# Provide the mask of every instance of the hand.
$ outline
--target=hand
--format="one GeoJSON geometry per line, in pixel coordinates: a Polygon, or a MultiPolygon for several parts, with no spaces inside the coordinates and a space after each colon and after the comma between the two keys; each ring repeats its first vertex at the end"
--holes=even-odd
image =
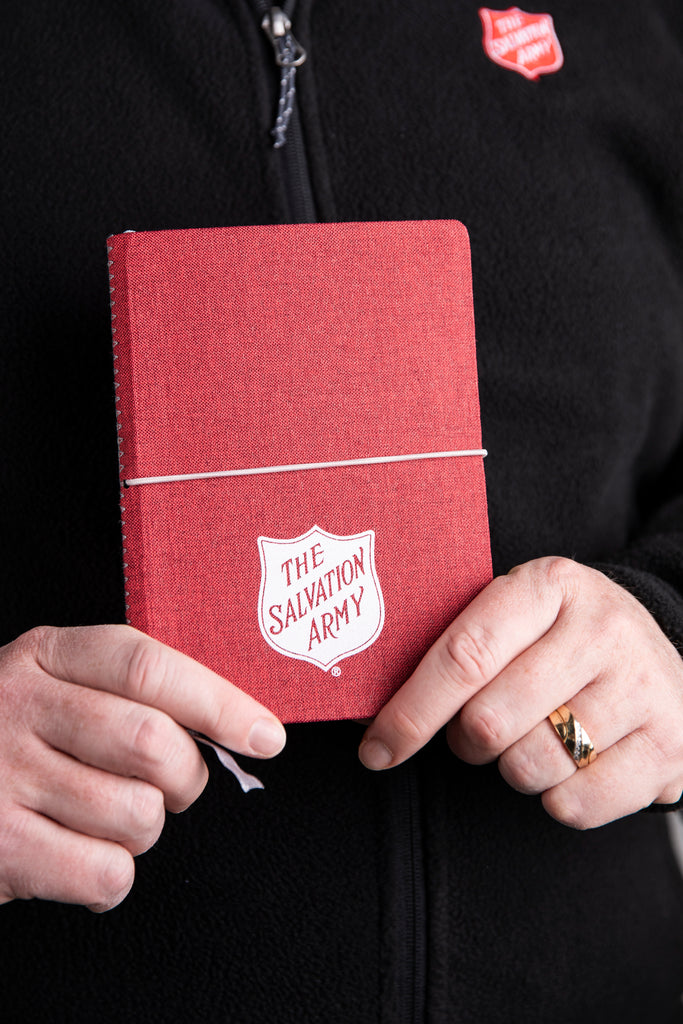
{"type": "Polygon", "coordinates": [[[107,910],[122,901],[135,877],[133,857],[154,845],[162,829],[165,807],[177,813],[190,805],[202,792],[209,773],[194,741],[181,726],[191,727],[233,750],[253,756],[273,756],[285,743],[284,727],[262,705],[195,661],[123,625],[63,629],[43,627],[30,631],[0,650],[0,902],[33,897],[85,904],[95,911],[107,910]]]}
{"type": "Polygon", "coordinates": [[[519,792],[542,795],[543,807],[556,819],[575,828],[592,828],[656,802],[678,802],[683,788],[683,661],[648,612],[633,596],[599,572],[563,558],[542,558],[518,567],[485,588],[430,649],[412,676],[383,708],[364,736],[359,755],[368,768],[379,769],[397,765],[415,753],[447,722],[447,739],[453,752],[472,765],[497,760],[504,779],[519,792]],[[566,703],[592,739],[598,758],[579,770],[546,716],[566,703]]]}

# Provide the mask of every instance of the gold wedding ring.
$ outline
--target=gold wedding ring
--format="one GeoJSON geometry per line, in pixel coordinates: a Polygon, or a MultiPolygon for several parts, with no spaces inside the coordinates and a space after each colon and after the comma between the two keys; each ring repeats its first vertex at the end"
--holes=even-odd
{"type": "Polygon", "coordinates": [[[593,744],[585,730],[566,705],[562,705],[549,715],[549,719],[570,755],[579,768],[585,767],[594,761],[596,754],[593,744]]]}

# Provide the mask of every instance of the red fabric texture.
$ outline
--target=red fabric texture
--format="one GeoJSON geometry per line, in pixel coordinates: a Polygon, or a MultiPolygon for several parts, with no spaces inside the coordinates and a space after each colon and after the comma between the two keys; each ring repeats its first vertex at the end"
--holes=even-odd
{"type": "Polygon", "coordinates": [[[287,722],[374,716],[444,628],[491,577],[484,476],[481,456],[124,487],[133,478],[481,447],[469,247],[466,230],[456,221],[289,225],[130,233],[109,239],[117,371],[122,493],[129,622],[198,659],[262,701],[287,722]],[[370,645],[324,669],[304,659],[316,651],[327,611],[330,636],[343,635],[374,595],[367,548],[332,558],[324,539],[303,541],[281,568],[282,597],[261,601],[264,618],[259,626],[261,567],[258,538],[301,538],[315,526],[338,539],[374,531],[375,570],[385,618],[370,645]],[[283,631],[289,606],[288,632],[304,614],[311,649],[289,657],[266,642],[267,629],[283,631]]]}

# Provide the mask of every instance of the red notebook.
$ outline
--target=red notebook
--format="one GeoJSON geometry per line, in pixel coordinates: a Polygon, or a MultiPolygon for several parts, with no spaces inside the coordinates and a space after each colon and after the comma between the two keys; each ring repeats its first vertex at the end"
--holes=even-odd
{"type": "Polygon", "coordinates": [[[491,577],[478,399],[469,245],[465,228],[456,221],[288,225],[126,233],[109,238],[128,616],[131,624],[204,663],[262,701],[286,722],[373,716],[404,681],[433,641],[491,577]]]}

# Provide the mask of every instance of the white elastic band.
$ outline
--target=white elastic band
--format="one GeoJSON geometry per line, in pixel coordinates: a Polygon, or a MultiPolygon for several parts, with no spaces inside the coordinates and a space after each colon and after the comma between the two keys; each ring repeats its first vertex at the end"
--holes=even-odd
{"type": "Polygon", "coordinates": [[[478,456],[485,457],[488,451],[484,449],[409,454],[374,457],[326,462],[246,468],[230,470],[128,479],[124,481],[124,486],[134,486],[146,484],[179,482],[214,478],[242,476],[345,467],[359,465],[369,465],[431,459],[438,459],[455,457],[478,456]]]}

